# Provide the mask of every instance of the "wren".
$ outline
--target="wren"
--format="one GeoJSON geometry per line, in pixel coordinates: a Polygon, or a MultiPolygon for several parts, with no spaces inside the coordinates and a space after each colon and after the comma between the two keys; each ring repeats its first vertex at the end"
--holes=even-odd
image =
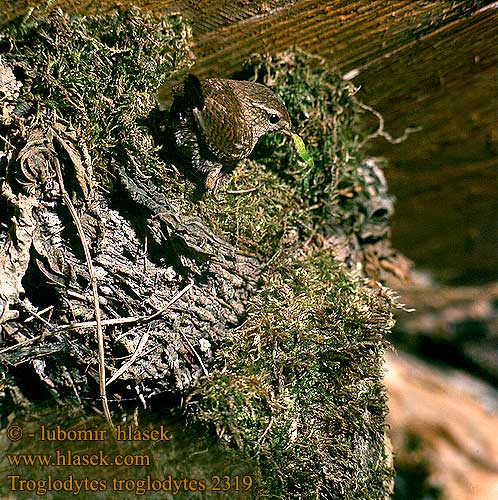
{"type": "Polygon", "coordinates": [[[205,187],[215,192],[223,175],[233,170],[239,161],[248,157],[261,137],[269,133],[276,132],[291,133],[291,119],[282,99],[266,86],[254,82],[215,78],[200,80],[190,73],[182,84],[175,86],[171,91],[172,103],[169,113],[168,131],[176,152],[184,162],[189,163],[194,172],[206,175],[205,187]]]}

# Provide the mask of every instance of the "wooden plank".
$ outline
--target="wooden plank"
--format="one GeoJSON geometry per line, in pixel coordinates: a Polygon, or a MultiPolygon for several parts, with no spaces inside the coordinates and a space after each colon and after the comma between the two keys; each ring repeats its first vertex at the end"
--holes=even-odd
{"type": "Polygon", "coordinates": [[[374,142],[372,154],[389,157],[391,167],[385,172],[391,189],[399,197],[393,227],[393,243],[422,266],[432,268],[438,277],[450,282],[478,283],[495,277],[497,263],[495,223],[497,216],[496,156],[498,152],[498,134],[496,116],[496,69],[498,38],[498,10],[489,10],[450,24],[423,38],[412,48],[401,51],[393,58],[389,58],[359,75],[355,82],[362,86],[361,97],[383,113],[387,127],[393,135],[400,134],[409,125],[422,126],[421,132],[411,136],[403,143],[393,146],[381,141],[374,142]]]}
{"type": "Polygon", "coordinates": [[[277,52],[296,45],[304,49],[322,56],[343,71],[354,69],[363,69],[376,64],[379,59],[391,56],[406,45],[429,33],[433,32],[440,27],[473,14],[483,2],[471,3],[465,1],[453,2],[400,1],[388,2],[376,0],[371,2],[359,1],[346,1],[338,2],[310,0],[299,0],[267,14],[233,22],[221,28],[199,36],[195,38],[194,49],[198,57],[196,71],[201,74],[218,71],[224,74],[231,74],[240,68],[241,61],[255,52],[277,52]]]}

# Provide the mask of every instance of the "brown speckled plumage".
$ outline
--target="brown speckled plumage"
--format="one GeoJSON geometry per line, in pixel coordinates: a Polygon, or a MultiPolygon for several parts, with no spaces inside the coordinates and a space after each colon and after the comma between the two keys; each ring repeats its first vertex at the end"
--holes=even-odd
{"type": "Polygon", "coordinates": [[[267,87],[258,83],[215,78],[200,80],[193,75],[188,75],[183,83],[172,89],[173,103],[170,110],[170,129],[175,147],[182,158],[190,162],[193,169],[207,175],[206,187],[215,190],[224,171],[232,170],[238,161],[249,156],[260,138],[266,134],[279,131],[290,132],[291,120],[282,99],[267,87]]]}

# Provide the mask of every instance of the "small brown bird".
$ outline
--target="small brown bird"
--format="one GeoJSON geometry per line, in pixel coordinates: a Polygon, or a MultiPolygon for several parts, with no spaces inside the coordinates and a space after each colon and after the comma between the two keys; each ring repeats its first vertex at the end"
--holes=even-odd
{"type": "Polygon", "coordinates": [[[205,183],[206,188],[216,191],[220,178],[227,172],[234,169],[238,161],[248,157],[261,137],[272,132],[282,132],[290,135],[291,120],[283,100],[266,86],[253,82],[214,78],[200,80],[190,73],[181,84],[172,89],[173,103],[170,110],[168,128],[173,140],[174,147],[183,160],[189,162],[194,170],[207,175],[205,183]]]}

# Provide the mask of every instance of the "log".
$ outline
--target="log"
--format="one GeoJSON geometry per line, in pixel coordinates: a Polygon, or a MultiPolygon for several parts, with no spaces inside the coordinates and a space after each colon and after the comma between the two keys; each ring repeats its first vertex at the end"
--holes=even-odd
{"type": "Polygon", "coordinates": [[[109,16],[71,18],[60,11],[34,13],[8,27],[1,65],[3,150],[0,159],[2,191],[0,270],[1,337],[0,358],[7,380],[5,391],[11,420],[24,405],[29,416],[33,401],[50,396],[60,405],[70,401],[88,412],[100,396],[110,427],[114,418],[139,420],[139,406],[173,412],[185,398],[190,431],[199,438],[216,435],[243,463],[257,452],[254,467],[261,491],[277,498],[301,498],[307,492],[338,499],[353,493],[370,500],[388,497],[393,471],[384,439],[386,405],[380,376],[385,337],[392,327],[393,296],[377,283],[381,272],[397,273],[398,254],[389,246],[389,218],[393,207],[380,166],[375,160],[356,159],[355,116],[362,106],[349,85],[313,56],[297,51],[254,60],[248,70],[286,97],[289,113],[307,119],[299,131],[312,147],[314,161],[304,161],[278,136],[262,142],[257,159],[243,161],[216,195],[202,192],[203,182],[173,152],[169,113],[158,109],[154,94],[167,77],[189,66],[188,30],[177,15],[159,19],[133,8],[109,16]],[[332,120],[332,108],[343,110],[332,120]],[[370,287],[366,282],[366,272],[372,272],[370,287]]]}

